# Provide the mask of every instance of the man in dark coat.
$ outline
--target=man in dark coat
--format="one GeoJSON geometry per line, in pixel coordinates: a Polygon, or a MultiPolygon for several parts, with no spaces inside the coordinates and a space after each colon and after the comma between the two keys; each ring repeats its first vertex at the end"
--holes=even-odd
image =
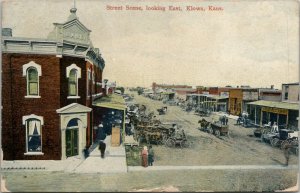
{"type": "Polygon", "coordinates": [[[99,144],[99,149],[101,153],[101,158],[104,158],[105,148],[106,150],[106,144],[101,140],[99,144]]]}

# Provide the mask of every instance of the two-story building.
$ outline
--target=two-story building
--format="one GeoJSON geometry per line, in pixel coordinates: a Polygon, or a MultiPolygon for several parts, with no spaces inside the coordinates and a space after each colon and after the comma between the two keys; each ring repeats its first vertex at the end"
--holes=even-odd
{"type": "Polygon", "coordinates": [[[270,123],[272,126],[276,121],[276,124],[280,126],[280,128],[288,128],[294,130],[298,130],[299,108],[299,83],[293,83],[289,84],[282,84],[282,90],[280,95],[282,100],[278,101],[278,92],[277,90],[275,96],[274,91],[268,97],[261,100],[248,103],[248,108],[249,118],[256,124],[261,126],[270,123]],[[277,99],[277,100],[269,100],[271,99],[277,99]]]}
{"type": "Polygon", "coordinates": [[[286,102],[297,103],[299,102],[299,83],[289,83],[287,84],[282,84],[282,102],[286,102]]]}
{"type": "Polygon", "coordinates": [[[258,89],[252,88],[231,88],[229,92],[229,110],[230,114],[236,115],[240,115],[239,114],[247,111],[247,103],[258,100],[258,89]]]}
{"type": "Polygon", "coordinates": [[[62,23],[54,23],[54,28],[47,38],[41,39],[35,38],[13,37],[11,29],[3,28],[2,33],[2,101],[3,107],[2,112],[2,147],[4,155],[4,160],[59,160],[74,156],[82,157],[84,148],[88,147],[92,144],[93,132],[93,122],[92,101],[96,98],[102,96],[102,74],[105,64],[101,55],[99,49],[93,47],[90,37],[91,31],[80,22],[76,14],[77,8],[72,8],[66,22],[62,23]]]}

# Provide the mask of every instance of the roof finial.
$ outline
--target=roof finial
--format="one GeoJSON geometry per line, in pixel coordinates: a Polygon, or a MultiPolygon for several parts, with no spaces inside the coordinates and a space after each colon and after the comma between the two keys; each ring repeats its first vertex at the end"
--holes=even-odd
{"type": "Polygon", "coordinates": [[[77,10],[76,5],[76,0],[74,0],[74,7],[70,9],[70,12],[75,14],[77,10]]]}

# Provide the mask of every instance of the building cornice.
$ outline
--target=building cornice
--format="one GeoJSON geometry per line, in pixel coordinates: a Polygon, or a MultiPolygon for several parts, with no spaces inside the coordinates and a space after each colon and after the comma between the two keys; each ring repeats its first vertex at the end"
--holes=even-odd
{"type": "Polygon", "coordinates": [[[104,59],[101,56],[98,49],[91,47],[88,45],[77,43],[66,41],[61,42],[45,39],[18,38],[14,37],[10,37],[2,36],[2,53],[9,53],[32,54],[37,54],[67,56],[77,57],[81,58],[85,58],[93,63],[93,64],[98,66],[102,70],[104,69],[105,65],[104,59]]]}

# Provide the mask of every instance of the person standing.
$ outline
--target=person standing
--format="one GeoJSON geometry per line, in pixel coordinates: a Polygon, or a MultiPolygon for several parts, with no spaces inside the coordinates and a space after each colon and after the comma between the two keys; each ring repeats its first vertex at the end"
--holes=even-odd
{"type": "Polygon", "coordinates": [[[277,123],[275,121],[272,127],[272,132],[277,133],[279,132],[277,123]]]}
{"type": "Polygon", "coordinates": [[[154,152],[151,145],[149,146],[148,155],[148,162],[149,166],[153,166],[154,158],[154,152]]]}
{"type": "Polygon", "coordinates": [[[88,156],[89,158],[89,148],[86,146],[84,150],[83,149],[85,160],[88,156]]]}
{"type": "Polygon", "coordinates": [[[228,117],[224,116],[225,120],[225,125],[228,125],[228,117]]]}
{"type": "Polygon", "coordinates": [[[105,150],[106,148],[106,144],[101,140],[100,139],[99,145],[99,149],[101,154],[101,158],[104,158],[105,150]]]}
{"type": "Polygon", "coordinates": [[[286,161],[285,165],[288,166],[290,155],[289,156],[290,152],[290,151],[293,146],[290,144],[286,144],[285,146],[284,144],[283,150],[286,161]]]}
{"type": "Polygon", "coordinates": [[[144,167],[148,167],[148,153],[147,146],[144,146],[144,147],[141,154],[142,154],[142,166],[144,167]]]}

